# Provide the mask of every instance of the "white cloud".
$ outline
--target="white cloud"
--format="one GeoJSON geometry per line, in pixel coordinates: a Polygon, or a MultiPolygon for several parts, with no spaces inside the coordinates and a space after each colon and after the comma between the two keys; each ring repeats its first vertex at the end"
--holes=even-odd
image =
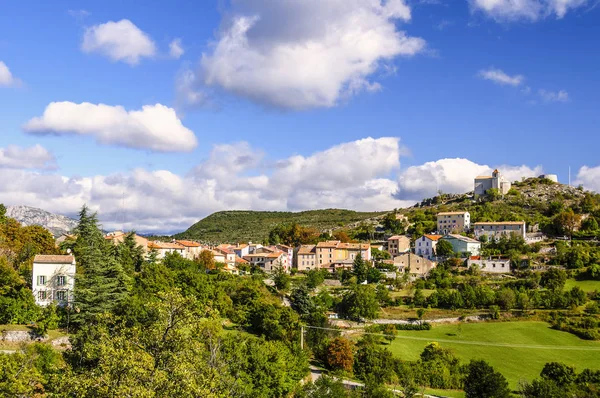
{"type": "MultiPolygon", "coordinates": [[[[75,214],[84,202],[98,212],[105,229],[122,228],[148,232],[168,232],[184,230],[201,218],[215,211],[241,209],[281,211],[295,211],[323,208],[342,208],[369,211],[406,207],[435,194],[438,187],[445,192],[466,192],[473,189],[473,178],[479,174],[491,173],[491,167],[477,164],[465,159],[444,159],[399,171],[400,159],[406,152],[398,138],[386,137],[364,139],[340,144],[308,156],[291,156],[284,159],[270,159],[261,151],[244,142],[216,145],[208,157],[189,172],[182,175],[166,170],[147,170],[140,168],[126,173],[75,178],[0,168],[0,180],[6,181],[0,190],[0,202],[7,204],[23,204],[71,215],[75,214]]],[[[541,174],[541,168],[500,166],[500,171],[512,180],[525,176],[541,174]]]]}
{"type": "Polygon", "coordinates": [[[472,10],[481,12],[498,21],[506,21],[525,20],[534,21],[554,15],[558,18],[563,18],[570,9],[574,9],[582,6],[588,3],[588,0],[468,0],[472,10]]]}
{"type": "Polygon", "coordinates": [[[233,8],[227,13],[212,52],[202,55],[200,73],[202,83],[207,86],[217,87],[258,102],[282,108],[297,109],[334,106],[344,99],[364,90],[375,91],[381,87],[374,79],[381,66],[392,61],[399,56],[412,56],[424,50],[426,44],[423,39],[409,36],[404,32],[397,29],[396,20],[409,21],[411,17],[410,9],[403,0],[294,0],[278,2],[267,0],[238,0],[233,3],[233,8]]]}
{"type": "Polygon", "coordinates": [[[524,80],[524,76],[520,75],[515,75],[511,76],[507,74],[503,71],[499,69],[493,68],[490,68],[479,71],[478,76],[483,79],[488,80],[500,85],[508,85],[516,87],[522,84],[524,80]]]}
{"type": "Polygon", "coordinates": [[[399,190],[396,197],[403,200],[418,200],[435,196],[438,190],[448,193],[465,193],[473,190],[474,177],[481,175],[490,175],[496,167],[510,181],[519,180],[523,177],[530,177],[542,174],[541,165],[534,168],[526,166],[505,166],[491,167],[487,165],[482,165],[463,158],[448,158],[426,163],[422,165],[409,167],[400,174],[398,181],[399,190]]]}
{"type": "Polygon", "coordinates": [[[182,42],[180,38],[179,38],[172,40],[169,45],[169,53],[172,58],[179,59],[185,52],[185,51],[182,46],[182,42]]]}
{"type": "Polygon", "coordinates": [[[0,168],[29,169],[56,169],[56,159],[49,151],[40,145],[36,145],[28,148],[25,148],[14,145],[10,145],[5,148],[0,148],[0,168]]]}
{"type": "Polygon", "coordinates": [[[143,106],[141,110],[132,110],[128,111],[121,106],[113,106],[102,104],[63,102],[53,102],[47,106],[42,116],[31,119],[23,127],[24,131],[31,134],[79,135],[92,136],[101,144],[151,150],[161,152],[180,152],[193,150],[197,145],[197,140],[193,132],[184,126],[173,109],[160,104],[143,106]]]}
{"type": "Polygon", "coordinates": [[[586,189],[595,191],[596,192],[600,192],[600,166],[592,167],[586,166],[582,166],[578,172],[574,185],[583,185],[586,189]]]}
{"type": "Polygon", "coordinates": [[[541,88],[538,92],[543,101],[548,102],[569,102],[570,98],[568,92],[564,90],[560,90],[557,92],[550,91],[542,89],[541,88]]]}
{"type": "Polygon", "coordinates": [[[16,86],[20,85],[20,80],[13,76],[10,70],[6,64],[4,62],[0,61],[0,87],[5,86],[9,87],[12,86],[16,86]]]}
{"type": "Polygon", "coordinates": [[[195,108],[213,104],[211,97],[207,93],[207,91],[199,88],[199,83],[197,75],[190,69],[186,67],[178,72],[175,81],[176,106],[178,110],[192,109],[195,108]]]}
{"type": "Polygon", "coordinates": [[[106,23],[92,26],[85,30],[81,50],[87,53],[97,52],[108,57],[113,61],[122,61],[132,65],[137,65],[142,57],[153,57],[156,52],[156,46],[150,37],[129,20],[124,19],[117,22],[110,21],[106,23]]]}

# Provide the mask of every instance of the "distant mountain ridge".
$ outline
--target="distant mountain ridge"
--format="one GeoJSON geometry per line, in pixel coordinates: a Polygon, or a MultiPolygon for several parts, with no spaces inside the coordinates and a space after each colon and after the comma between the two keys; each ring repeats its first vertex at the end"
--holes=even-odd
{"type": "Polygon", "coordinates": [[[6,214],[8,217],[13,218],[20,222],[23,226],[38,225],[47,229],[56,237],[69,233],[77,226],[78,222],[71,218],[62,215],[51,213],[42,209],[25,206],[8,206],[6,214]]]}
{"type": "Polygon", "coordinates": [[[322,232],[352,225],[368,220],[381,217],[388,212],[361,212],[339,209],[327,209],[323,210],[314,210],[299,212],[251,211],[223,211],[212,214],[193,225],[186,231],[175,235],[175,239],[194,239],[208,243],[242,242],[246,241],[261,242],[267,238],[271,230],[277,225],[295,223],[301,226],[314,228],[322,232]]]}

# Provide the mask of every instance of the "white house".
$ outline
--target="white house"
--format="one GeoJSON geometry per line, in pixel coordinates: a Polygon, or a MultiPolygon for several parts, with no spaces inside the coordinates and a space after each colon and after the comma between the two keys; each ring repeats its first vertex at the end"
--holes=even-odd
{"type": "Polygon", "coordinates": [[[471,256],[467,261],[468,268],[476,264],[482,272],[491,273],[511,273],[510,264],[510,259],[504,258],[496,258],[492,257],[485,259],[478,256],[471,256]]]}
{"type": "Polygon", "coordinates": [[[437,214],[437,233],[444,235],[452,233],[458,233],[467,231],[470,227],[470,213],[466,211],[462,211],[458,212],[442,212],[437,214]]]}
{"type": "Polygon", "coordinates": [[[202,245],[199,243],[193,241],[185,240],[177,240],[173,243],[176,243],[184,247],[184,249],[185,257],[192,260],[198,257],[203,249],[202,245]]]}
{"type": "Polygon", "coordinates": [[[436,255],[435,250],[437,243],[442,237],[442,235],[438,235],[426,234],[419,238],[415,242],[415,254],[416,254],[430,260],[434,259],[436,255]]]}
{"type": "Polygon", "coordinates": [[[277,266],[283,266],[284,262],[287,258],[287,253],[281,252],[264,252],[262,253],[257,253],[248,255],[243,257],[244,260],[248,261],[251,265],[259,267],[266,272],[270,272],[274,270],[277,266]]]}
{"type": "Polygon", "coordinates": [[[484,195],[490,189],[497,189],[503,195],[507,194],[511,187],[511,183],[505,180],[501,173],[496,169],[492,174],[492,176],[479,176],[475,178],[474,183],[474,194],[476,197],[480,195],[484,195]]]}
{"type": "Polygon", "coordinates": [[[73,302],[73,292],[75,285],[76,262],[74,256],[70,255],[36,255],[33,262],[32,283],[32,289],[36,303],[41,306],[46,306],[53,302],[61,306],[73,302]]]}
{"type": "Polygon", "coordinates": [[[186,247],[178,243],[168,242],[152,241],[148,243],[148,249],[151,251],[156,251],[157,255],[157,259],[163,259],[167,253],[179,253],[183,258],[187,257],[186,247]]]}
{"type": "Polygon", "coordinates": [[[474,234],[478,239],[482,236],[487,236],[489,240],[494,239],[500,239],[503,235],[507,237],[514,234],[520,236],[524,239],[526,239],[526,225],[525,221],[509,221],[505,222],[478,222],[474,224],[474,234]]]}

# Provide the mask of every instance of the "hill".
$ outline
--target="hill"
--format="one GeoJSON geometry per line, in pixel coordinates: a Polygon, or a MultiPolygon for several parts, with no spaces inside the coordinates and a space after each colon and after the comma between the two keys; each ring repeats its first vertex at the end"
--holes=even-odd
{"type": "Polygon", "coordinates": [[[8,206],[6,214],[9,217],[15,219],[24,226],[37,225],[44,227],[52,233],[54,237],[58,237],[62,235],[71,232],[77,225],[77,221],[65,216],[56,214],[37,208],[25,206],[8,206]]]}
{"type": "Polygon", "coordinates": [[[386,212],[360,212],[338,209],[327,209],[298,212],[243,211],[224,211],[215,213],[201,220],[182,233],[175,235],[176,239],[194,239],[205,242],[239,242],[248,241],[261,242],[267,238],[270,230],[278,225],[295,223],[301,226],[314,228],[320,231],[324,231],[346,227],[351,227],[361,222],[383,216],[386,212]]]}

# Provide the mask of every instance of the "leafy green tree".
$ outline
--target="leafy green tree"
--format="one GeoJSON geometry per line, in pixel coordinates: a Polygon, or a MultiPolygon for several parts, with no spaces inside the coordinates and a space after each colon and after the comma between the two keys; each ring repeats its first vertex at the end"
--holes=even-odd
{"type": "Polygon", "coordinates": [[[551,362],[545,364],[540,374],[543,379],[551,380],[555,382],[559,387],[565,387],[571,384],[575,381],[576,376],[574,368],[561,363],[555,362],[551,362]]]}
{"type": "Polygon", "coordinates": [[[292,291],[292,294],[290,295],[290,299],[292,307],[299,315],[304,316],[309,314],[316,309],[313,301],[310,295],[310,293],[306,285],[300,285],[292,291]]]}
{"type": "Polygon", "coordinates": [[[361,319],[373,319],[378,316],[380,309],[379,302],[377,298],[376,290],[370,285],[356,285],[347,292],[344,295],[340,304],[340,312],[350,319],[360,320],[361,319]]]}
{"type": "Polygon", "coordinates": [[[452,257],[454,254],[453,246],[452,245],[449,241],[442,239],[440,240],[439,240],[436,246],[436,254],[437,256],[448,257],[452,257]]]}
{"type": "Polygon", "coordinates": [[[540,281],[540,285],[550,290],[555,291],[560,291],[564,288],[567,279],[567,275],[565,271],[561,269],[557,268],[551,268],[543,273],[540,281]]]}
{"type": "Polygon", "coordinates": [[[375,268],[373,267],[369,267],[367,273],[367,282],[370,283],[377,283],[381,280],[383,276],[381,272],[375,268]]]}
{"type": "Polygon", "coordinates": [[[390,351],[386,349],[382,349],[375,345],[367,342],[368,343],[360,344],[355,356],[354,363],[354,374],[360,379],[364,381],[370,380],[375,380],[379,383],[386,383],[391,382],[394,376],[394,361],[393,356],[390,351]]]}
{"type": "Polygon", "coordinates": [[[383,329],[383,331],[382,331],[385,335],[385,339],[391,344],[397,334],[397,330],[395,326],[392,324],[387,324],[383,329]]]}
{"type": "Polygon", "coordinates": [[[599,226],[597,221],[595,217],[591,216],[582,221],[581,228],[584,231],[593,232],[598,230],[599,226]]]}
{"type": "Polygon", "coordinates": [[[291,281],[291,277],[290,276],[285,269],[281,264],[276,264],[273,269],[272,278],[276,288],[280,291],[285,291],[289,290],[291,281]]]}
{"type": "Polygon", "coordinates": [[[326,271],[316,269],[314,270],[309,270],[306,274],[306,284],[310,289],[314,289],[323,283],[325,279],[325,273],[326,271]]]}
{"type": "Polygon", "coordinates": [[[326,375],[322,375],[313,383],[308,383],[303,386],[301,390],[296,396],[299,398],[344,398],[349,396],[349,393],[341,380],[330,377],[326,375]]]}
{"type": "Polygon", "coordinates": [[[510,390],[508,387],[508,383],[505,378],[501,373],[497,372],[486,362],[482,360],[471,360],[467,366],[467,374],[464,383],[464,389],[467,398],[506,398],[510,397],[510,390]]]}

